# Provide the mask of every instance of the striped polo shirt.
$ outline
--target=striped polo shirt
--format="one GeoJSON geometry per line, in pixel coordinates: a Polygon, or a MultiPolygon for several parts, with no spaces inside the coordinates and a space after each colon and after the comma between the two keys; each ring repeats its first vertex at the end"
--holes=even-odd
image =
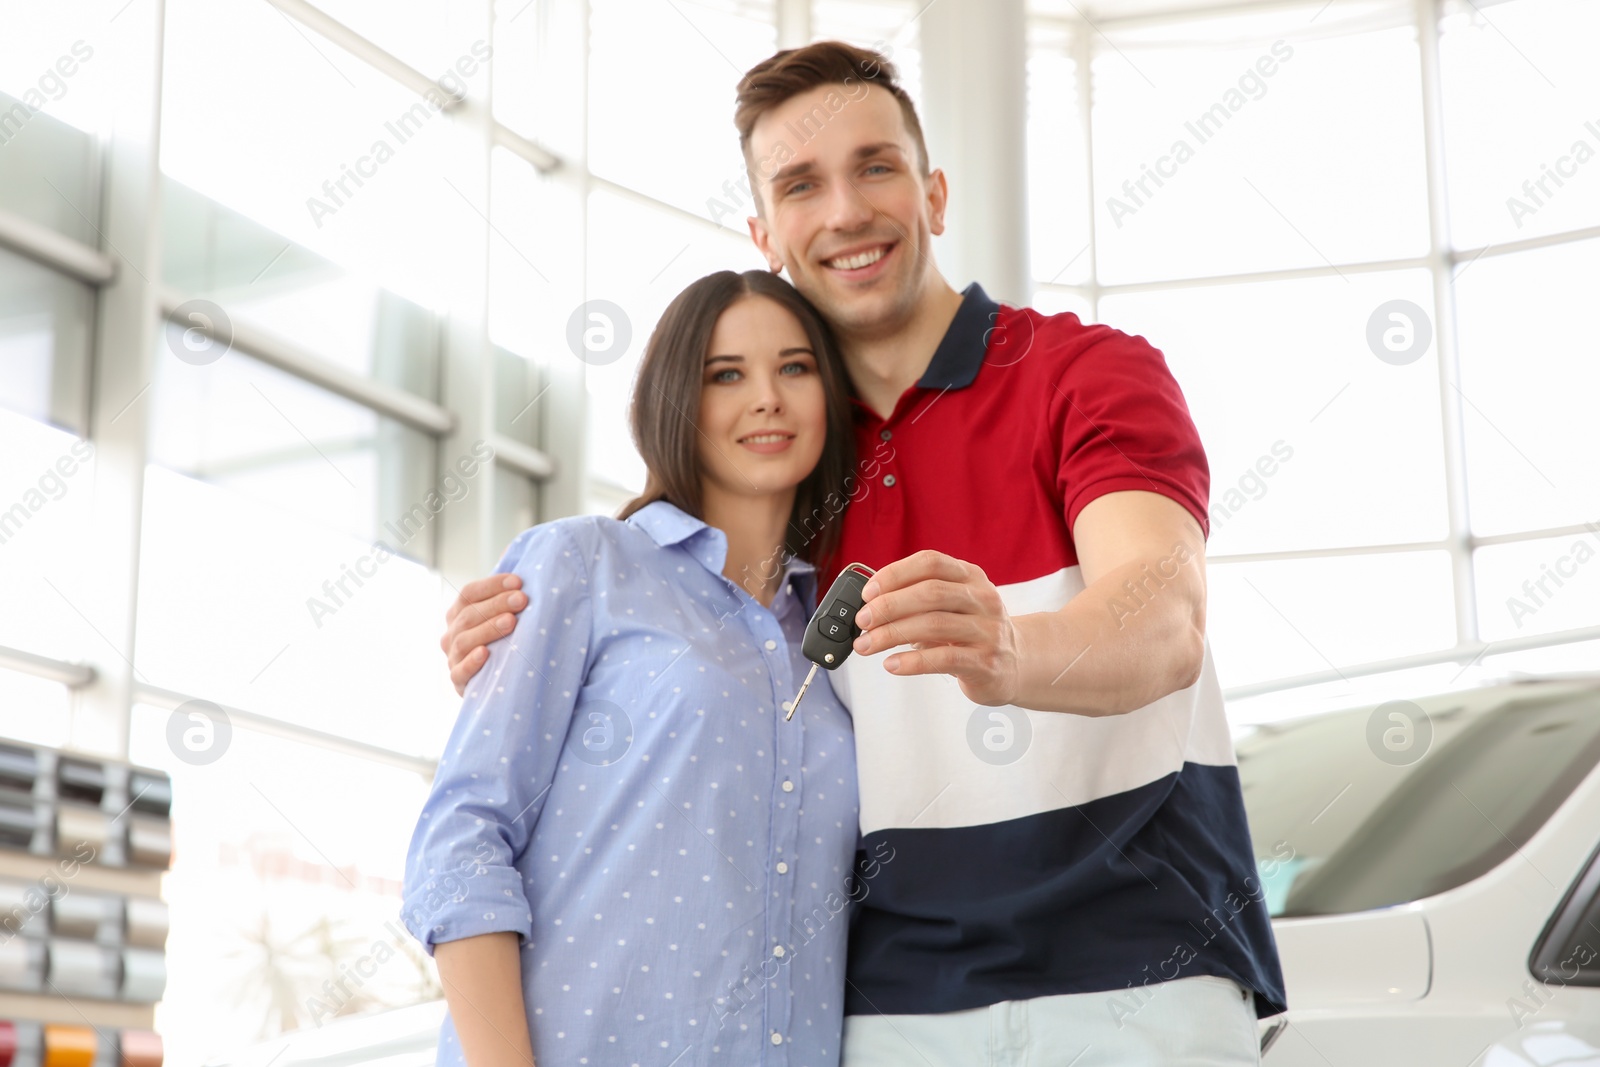
{"type": "MultiPolygon", "coordinates": [[[[1137,1010],[1147,984],[1200,974],[1228,977],[1254,993],[1259,1017],[1286,1011],[1282,974],[1253,852],[1222,694],[1208,641],[1199,681],[1128,714],[1100,717],[974,705],[949,675],[896,677],[883,670],[884,654],[851,657],[832,680],[854,716],[863,851],[885,861],[852,917],[846,1013],[937,1013],[1054,994],[1108,991],[1108,1012],[1137,1010]]],[[[855,399],[859,463],[837,557],[825,568],[823,589],[852,560],[877,568],[926,548],[980,565],[1013,615],[1060,609],[1085,587],[1070,530],[1084,506],[1103,493],[1139,489],[1166,495],[1187,508],[1208,535],[1209,468],[1180,388],[1157,348],[1112,328],[996,303],[974,282],[920,380],[903,394],[886,420],[855,399]]],[[[1123,600],[1130,613],[1160,585],[1153,574],[1123,600]]]]}

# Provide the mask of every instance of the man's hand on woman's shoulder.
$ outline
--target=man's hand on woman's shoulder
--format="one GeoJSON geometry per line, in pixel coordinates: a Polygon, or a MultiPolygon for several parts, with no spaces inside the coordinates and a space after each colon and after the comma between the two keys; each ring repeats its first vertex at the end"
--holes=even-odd
{"type": "Polygon", "coordinates": [[[458,695],[464,695],[467,683],[488,660],[488,644],[511,632],[515,625],[515,614],[527,606],[529,600],[520,590],[522,579],[514,574],[496,574],[465,584],[446,613],[447,628],[439,644],[447,657],[451,678],[458,695]]]}

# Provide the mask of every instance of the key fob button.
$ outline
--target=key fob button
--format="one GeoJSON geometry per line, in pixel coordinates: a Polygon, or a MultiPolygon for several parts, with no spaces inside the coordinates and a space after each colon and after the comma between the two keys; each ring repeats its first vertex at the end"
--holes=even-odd
{"type": "Polygon", "coordinates": [[[823,636],[833,641],[843,641],[848,639],[849,629],[848,624],[836,618],[829,616],[825,616],[818,620],[817,630],[823,636]]]}

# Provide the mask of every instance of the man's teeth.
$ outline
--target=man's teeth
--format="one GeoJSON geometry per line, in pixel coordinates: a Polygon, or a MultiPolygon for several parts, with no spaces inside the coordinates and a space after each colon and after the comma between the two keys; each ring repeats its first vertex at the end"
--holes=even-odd
{"type": "Polygon", "coordinates": [[[848,257],[839,258],[829,261],[829,265],[837,269],[859,269],[876,262],[886,254],[886,248],[880,247],[873,250],[848,257]]]}
{"type": "Polygon", "coordinates": [[[765,434],[752,436],[742,439],[747,443],[771,443],[788,439],[789,435],[785,434],[765,434]]]}

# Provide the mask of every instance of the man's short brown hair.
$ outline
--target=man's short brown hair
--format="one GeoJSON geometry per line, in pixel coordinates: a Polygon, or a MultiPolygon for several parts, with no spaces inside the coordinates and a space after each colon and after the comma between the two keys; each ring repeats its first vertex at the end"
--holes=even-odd
{"type": "Polygon", "coordinates": [[[834,40],[815,42],[804,47],[779,51],[750,69],[738,83],[735,120],[758,211],[762,203],[757,180],[771,176],[758,174],[750,153],[750,142],[754,126],[761,116],[795,96],[822,85],[876,85],[890,92],[899,104],[905,125],[914,140],[922,175],[929,175],[929,160],[922,130],[913,102],[898,80],[896,68],[883,53],[834,40]]]}

